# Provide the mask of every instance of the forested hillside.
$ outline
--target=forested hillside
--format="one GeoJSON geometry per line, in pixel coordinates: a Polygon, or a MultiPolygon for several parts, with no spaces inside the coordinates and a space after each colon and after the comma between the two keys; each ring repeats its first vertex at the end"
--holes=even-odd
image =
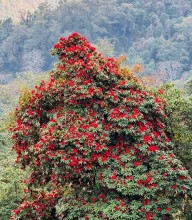
{"type": "Polygon", "coordinates": [[[46,2],[50,4],[50,6],[54,7],[54,6],[56,7],[59,0],[17,0],[19,1],[11,0],[0,0],[0,19],[5,19],[11,17],[15,23],[19,22],[23,15],[24,16],[25,16],[27,12],[33,12],[37,9],[40,4],[46,2]]]}
{"type": "MultiPolygon", "coordinates": [[[[145,0],[111,0],[107,1],[101,0],[81,0],[67,1],[60,1],[58,6],[54,8],[45,3],[41,4],[33,14],[23,14],[19,24],[14,24],[11,19],[2,20],[0,26],[0,62],[1,82],[6,82],[18,72],[32,71],[37,72],[47,71],[53,66],[54,60],[48,52],[56,40],[61,36],[65,36],[72,32],[76,31],[87,37],[92,43],[97,44],[101,52],[106,52],[105,55],[112,56],[118,56],[123,53],[128,55],[127,64],[140,63],[143,67],[143,74],[154,75],[159,82],[172,81],[179,79],[185,80],[191,75],[192,67],[192,28],[191,24],[192,20],[192,0],[145,0]]],[[[38,1],[31,1],[35,3],[38,1]]]]}
{"type": "Polygon", "coordinates": [[[13,0],[1,0],[0,3],[0,18],[3,19],[10,17],[16,22],[19,21],[19,20],[23,13],[26,13],[27,11],[31,12],[35,11],[35,10],[39,5],[39,4],[43,2],[43,0],[21,0],[17,1],[13,0]]]}

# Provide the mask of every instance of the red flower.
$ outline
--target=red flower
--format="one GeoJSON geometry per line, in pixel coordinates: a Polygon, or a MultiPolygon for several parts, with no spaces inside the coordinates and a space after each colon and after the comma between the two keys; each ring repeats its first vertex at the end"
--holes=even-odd
{"type": "Polygon", "coordinates": [[[171,209],[169,206],[166,210],[169,212],[171,209]]]}
{"type": "Polygon", "coordinates": [[[56,49],[62,49],[63,45],[62,47],[62,44],[58,44],[60,43],[54,45],[55,50],[56,49]]]}
{"type": "Polygon", "coordinates": [[[77,154],[78,151],[77,148],[74,148],[73,150],[74,154],[77,154]]]}
{"type": "Polygon", "coordinates": [[[120,86],[122,86],[126,84],[126,81],[125,80],[121,80],[119,83],[120,86]]]}
{"type": "Polygon", "coordinates": [[[97,201],[97,199],[98,198],[94,197],[92,199],[93,202],[97,201]]]}
{"type": "Polygon", "coordinates": [[[167,136],[165,139],[165,141],[170,142],[170,140],[167,136]]]}
{"type": "Polygon", "coordinates": [[[74,81],[71,80],[70,82],[68,79],[67,83],[69,87],[73,87],[75,85],[74,81]]]}
{"type": "Polygon", "coordinates": [[[152,213],[146,212],[146,220],[148,220],[152,219],[152,218],[154,215],[152,213]]]}
{"type": "Polygon", "coordinates": [[[60,37],[60,39],[58,39],[62,42],[66,40],[65,39],[64,37],[60,37]]]}
{"type": "Polygon", "coordinates": [[[132,180],[134,178],[131,176],[126,176],[126,178],[124,179],[128,180],[132,180]]]}
{"type": "Polygon", "coordinates": [[[159,147],[152,145],[147,149],[147,151],[151,152],[155,152],[159,149],[157,148],[159,147]]]}
{"type": "Polygon", "coordinates": [[[88,90],[89,95],[92,96],[94,91],[94,90],[91,86],[88,90]]]}
{"type": "Polygon", "coordinates": [[[162,100],[157,97],[155,99],[156,104],[157,103],[160,103],[161,101],[162,100]]]}
{"type": "Polygon", "coordinates": [[[99,178],[98,178],[100,181],[103,180],[103,177],[101,172],[99,175],[99,178]]]}
{"type": "Polygon", "coordinates": [[[140,161],[137,161],[132,164],[135,166],[140,166],[141,165],[140,161]]]}
{"type": "Polygon", "coordinates": [[[108,158],[104,156],[103,158],[102,156],[102,162],[106,162],[108,158]]]}
{"type": "Polygon", "coordinates": [[[129,124],[127,128],[130,129],[134,126],[130,124],[129,124]]]}
{"type": "Polygon", "coordinates": [[[149,135],[145,135],[143,139],[144,143],[149,143],[147,142],[152,141],[152,139],[149,135]]]}
{"type": "Polygon", "coordinates": [[[101,199],[107,198],[106,197],[102,192],[99,196],[100,200],[101,199]]]}
{"type": "Polygon", "coordinates": [[[19,211],[20,210],[16,209],[12,211],[17,215],[19,212],[19,211]]]}
{"type": "Polygon", "coordinates": [[[28,113],[28,115],[33,115],[33,111],[31,110],[29,110],[28,113]]]}
{"type": "Polygon", "coordinates": [[[177,185],[173,185],[172,188],[175,189],[177,188],[177,185]]]}
{"type": "Polygon", "coordinates": [[[117,178],[117,174],[118,173],[114,172],[112,177],[111,178],[112,180],[116,180],[117,178]]]}
{"type": "Polygon", "coordinates": [[[148,175],[147,179],[145,180],[145,184],[147,184],[151,182],[152,181],[152,177],[148,175]]]}
{"type": "Polygon", "coordinates": [[[158,138],[160,134],[158,132],[154,131],[153,134],[156,138],[158,138]]]}
{"type": "Polygon", "coordinates": [[[139,132],[143,132],[147,130],[147,127],[143,125],[144,126],[139,126],[139,132]]]}
{"type": "Polygon", "coordinates": [[[158,89],[158,91],[160,94],[164,94],[164,90],[162,89],[158,89]]]}
{"type": "Polygon", "coordinates": [[[137,182],[139,186],[140,185],[142,184],[142,180],[140,180],[137,182]]]}
{"type": "Polygon", "coordinates": [[[125,113],[121,114],[120,113],[119,118],[125,118],[127,114],[125,113]]]}
{"type": "Polygon", "coordinates": [[[157,184],[155,183],[152,184],[147,186],[148,188],[157,187],[157,184]]]}

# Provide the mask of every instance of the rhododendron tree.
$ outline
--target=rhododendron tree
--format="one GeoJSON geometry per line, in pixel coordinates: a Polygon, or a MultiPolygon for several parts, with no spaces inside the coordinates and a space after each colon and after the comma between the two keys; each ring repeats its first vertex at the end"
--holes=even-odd
{"type": "MultiPolygon", "coordinates": [[[[17,152],[17,161],[23,169],[29,165],[32,173],[26,182],[28,187],[23,203],[14,211],[11,220],[22,219],[58,219],[62,220],[67,219],[107,219],[111,220],[122,219],[146,220],[155,219],[171,219],[172,215],[182,204],[191,187],[190,182],[191,180],[186,170],[172,152],[172,144],[165,132],[164,125],[166,118],[164,111],[164,103],[161,99],[147,91],[143,87],[131,73],[129,69],[120,67],[120,59],[108,58],[103,57],[86,39],[75,32],[67,38],[61,38],[52,51],[52,55],[59,55],[59,61],[50,75],[50,79],[46,82],[44,81],[28,94],[27,98],[18,107],[15,112],[16,122],[12,128],[14,143],[13,149],[17,152]]],[[[138,65],[132,71],[139,70],[138,65]]]]}

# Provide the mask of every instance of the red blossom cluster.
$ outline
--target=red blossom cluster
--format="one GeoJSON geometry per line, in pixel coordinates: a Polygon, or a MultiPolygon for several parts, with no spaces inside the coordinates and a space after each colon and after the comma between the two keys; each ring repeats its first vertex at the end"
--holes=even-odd
{"type": "Polygon", "coordinates": [[[30,192],[38,187],[37,199],[30,198],[30,202],[25,200],[13,213],[12,220],[20,216],[20,219],[50,219],[52,210],[56,209],[57,219],[123,219],[144,219],[149,220],[154,218],[159,219],[171,219],[170,206],[175,207],[183,196],[190,188],[190,178],[187,172],[171,151],[172,144],[166,134],[165,128],[166,116],[164,112],[164,102],[149,92],[145,91],[135,78],[121,76],[122,69],[117,59],[103,57],[86,39],[76,32],[67,38],[61,38],[52,51],[53,55],[58,54],[59,60],[56,69],[52,71],[48,82],[43,81],[32,91],[29,102],[17,108],[15,125],[12,129],[14,142],[13,148],[17,153],[17,162],[21,164],[22,168],[29,166],[32,171],[27,183],[30,192]]]}

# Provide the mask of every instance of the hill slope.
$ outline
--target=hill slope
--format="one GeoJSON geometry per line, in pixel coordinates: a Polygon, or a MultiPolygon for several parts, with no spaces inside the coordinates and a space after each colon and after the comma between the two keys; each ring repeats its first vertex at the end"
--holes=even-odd
{"type": "MultiPolygon", "coordinates": [[[[17,0],[16,2],[23,2],[28,3],[33,11],[36,6],[38,10],[30,16],[24,18],[20,23],[13,24],[9,18],[0,24],[0,74],[14,74],[18,72],[28,71],[37,72],[47,71],[53,67],[54,59],[50,56],[49,52],[56,40],[61,36],[66,36],[73,32],[78,32],[87,38],[91,42],[98,45],[101,50],[106,52],[110,56],[118,56],[123,53],[128,54],[128,58],[126,64],[131,65],[135,63],[140,63],[143,67],[143,75],[149,75],[153,77],[158,84],[162,82],[179,80],[180,83],[192,75],[192,30],[191,26],[192,14],[192,0],[179,0],[144,0],[111,0],[107,1],[101,0],[61,0],[57,7],[58,0],[17,0]],[[51,8],[44,4],[39,7],[37,3],[46,2],[51,4],[51,8]]],[[[11,5],[11,1],[15,6],[7,6],[7,9],[11,7],[17,12],[19,12],[19,4],[14,3],[14,0],[3,0],[5,8],[5,3],[11,5]]]]}
{"type": "Polygon", "coordinates": [[[4,19],[3,20],[9,17],[11,17],[14,21],[18,22],[22,13],[30,12],[34,12],[40,4],[46,2],[52,5],[52,6],[56,6],[58,2],[58,0],[16,0],[18,1],[12,0],[0,0],[0,19],[4,19]]]}

